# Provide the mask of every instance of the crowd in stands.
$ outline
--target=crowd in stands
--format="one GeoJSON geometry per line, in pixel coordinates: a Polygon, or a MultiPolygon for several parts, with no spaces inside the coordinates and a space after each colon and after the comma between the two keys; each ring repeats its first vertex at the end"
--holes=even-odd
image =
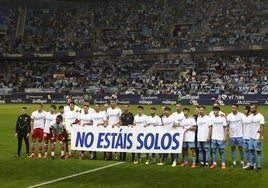
{"type": "MultiPolygon", "coordinates": [[[[6,34],[3,40],[0,40],[0,53],[37,52],[77,51],[84,50],[100,51],[110,49],[155,48],[173,48],[186,46],[190,47],[206,45],[208,46],[219,45],[267,44],[267,29],[268,25],[267,12],[268,4],[265,0],[205,1],[184,0],[180,1],[170,0],[162,1],[116,1],[100,6],[95,5],[83,8],[70,9],[66,8],[36,9],[27,8],[25,18],[24,33],[22,37],[16,38],[17,23],[22,7],[9,9],[0,7],[0,28],[5,29],[6,34]]],[[[136,93],[141,94],[164,93],[188,94],[209,93],[217,94],[228,93],[267,93],[267,59],[254,56],[237,56],[207,57],[194,58],[188,57],[146,58],[141,56],[121,57],[95,57],[82,59],[78,58],[74,60],[28,60],[0,63],[0,88],[12,88],[16,91],[21,91],[25,88],[56,88],[57,92],[63,92],[77,89],[88,90],[95,93],[111,92],[116,93],[136,93]]]]}
{"type": "Polygon", "coordinates": [[[27,8],[26,13],[23,37],[16,38],[14,32],[16,30],[17,22],[21,9],[0,10],[0,25],[6,27],[8,35],[0,44],[0,52],[23,52],[28,51],[43,52],[64,51],[91,50],[121,49],[138,48],[156,48],[191,47],[203,45],[224,45],[247,44],[267,44],[267,36],[266,32],[268,25],[266,9],[268,5],[266,1],[262,0],[254,1],[255,0],[217,1],[202,1],[186,0],[181,1],[168,0],[164,1],[120,1],[113,2],[100,6],[94,6],[77,9],[58,8],[44,9],[35,9],[27,8]]]}
{"type": "MultiPolygon", "coordinates": [[[[183,94],[189,94],[193,95],[200,94],[250,94],[267,93],[267,59],[263,58],[253,57],[225,56],[216,58],[214,57],[204,57],[193,59],[185,58],[180,60],[176,59],[168,62],[174,67],[178,68],[174,71],[165,71],[159,75],[162,79],[166,89],[172,93],[180,92],[183,94]]],[[[163,62],[162,65],[166,66],[167,62],[163,62]]]]}
{"type": "Polygon", "coordinates": [[[142,75],[149,67],[151,63],[147,61],[143,61],[141,58],[137,57],[121,59],[115,57],[113,58],[103,58],[83,59],[64,61],[42,61],[36,60],[21,62],[13,61],[15,62],[2,63],[2,69],[6,69],[7,79],[0,85],[3,87],[11,87],[16,91],[22,91],[26,88],[54,88],[59,92],[65,92],[71,90],[83,90],[90,89],[90,92],[103,94],[105,92],[114,92],[116,93],[125,91],[129,88],[133,87],[137,90],[143,86],[145,86],[144,80],[142,75]]]}
{"type": "Polygon", "coordinates": [[[161,59],[147,60],[137,56],[122,58],[124,57],[97,57],[90,59],[81,59],[65,61],[35,60],[24,62],[13,62],[3,63],[1,69],[5,69],[8,79],[0,84],[3,87],[12,88],[16,91],[22,91],[26,88],[54,88],[59,92],[64,92],[72,90],[77,90],[103,94],[107,93],[136,94],[157,94],[161,93],[174,94],[189,94],[193,95],[200,94],[254,94],[267,93],[267,87],[268,83],[267,76],[267,59],[256,57],[222,56],[223,57],[198,57],[194,58],[186,57],[175,57],[171,59],[165,58],[161,59]]]}

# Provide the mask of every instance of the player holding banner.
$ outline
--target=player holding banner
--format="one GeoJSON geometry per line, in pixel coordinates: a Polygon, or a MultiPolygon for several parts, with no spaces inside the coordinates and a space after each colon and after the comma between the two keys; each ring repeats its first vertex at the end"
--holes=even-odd
{"type": "MultiPolygon", "coordinates": [[[[164,110],[164,115],[162,117],[162,125],[174,129],[179,126],[178,125],[176,119],[171,113],[171,109],[169,107],[165,107],[164,110]]],[[[159,158],[159,163],[156,164],[158,165],[164,165],[164,161],[167,157],[167,154],[160,153],[159,156],[160,160],[159,158]]],[[[172,167],[175,167],[177,164],[177,155],[178,157],[177,153],[172,153],[173,158],[172,167]]]]}
{"type": "MultiPolygon", "coordinates": [[[[95,112],[91,114],[92,122],[93,125],[91,125],[95,127],[102,126],[106,127],[107,125],[107,116],[105,111],[101,111],[101,104],[97,103],[96,103],[94,107],[95,111],[95,112]]],[[[96,151],[92,151],[91,154],[90,158],[91,160],[93,159],[97,159],[97,155],[96,151]]],[[[104,160],[106,157],[106,155],[104,155],[104,160]]]]}
{"type": "MultiPolygon", "coordinates": [[[[176,122],[178,125],[179,127],[182,121],[185,117],[182,111],[183,107],[182,109],[182,105],[181,103],[177,103],[175,106],[176,111],[172,113],[172,116],[174,116],[176,120],[176,122]]],[[[179,158],[179,154],[176,154],[177,162],[178,162],[179,158]]],[[[173,155],[172,156],[172,161],[174,161],[173,159],[175,155],[175,154],[173,155]]],[[[183,154],[182,157],[183,159],[183,154]]]]}
{"type": "MultiPolygon", "coordinates": [[[[132,112],[129,111],[129,106],[130,108],[129,104],[124,104],[124,111],[121,116],[120,119],[120,126],[125,126],[132,125],[134,120],[134,116],[132,112]]],[[[122,161],[126,161],[126,152],[120,152],[120,155],[119,160],[122,161]]],[[[134,155],[135,157],[135,154],[136,153],[132,154],[132,156],[134,155]]],[[[132,162],[134,162],[134,159],[132,159],[132,162]]]]}
{"type": "Polygon", "coordinates": [[[183,112],[185,117],[185,119],[183,119],[180,126],[182,126],[185,130],[183,140],[183,158],[183,163],[179,166],[183,167],[188,166],[188,148],[190,148],[192,153],[192,163],[191,168],[196,168],[196,157],[195,142],[195,138],[196,122],[194,118],[190,115],[190,109],[188,108],[183,108],[183,112]]]}
{"type": "MultiPolygon", "coordinates": [[[[93,124],[93,122],[91,114],[95,112],[95,110],[94,110],[89,107],[89,103],[87,102],[85,102],[83,106],[83,110],[82,108],[80,115],[79,113],[78,121],[79,119],[79,125],[84,126],[88,126],[93,124]],[[89,110],[90,108],[90,112],[89,110]]],[[[85,156],[85,151],[81,151],[81,153],[79,155],[79,159],[83,159],[85,156]]]]}
{"type": "Polygon", "coordinates": [[[69,108],[70,110],[66,112],[64,112],[65,116],[65,123],[67,135],[65,140],[66,144],[66,153],[65,158],[70,158],[71,156],[71,151],[69,149],[69,142],[71,138],[72,130],[72,128],[73,124],[77,123],[79,123],[75,121],[78,120],[79,115],[79,111],[78,113],[76,109],[75,111],[75,106],[74,102],[70,102],[69,104],[69,108]]]}
{"type": "MultiPolygon", "coordinates": [[[[150,110],[150,116],[148,116],[147,125],[145,127],[151,126],[149,127],[152,128],[152,126],[160,126],[162,123],[161,118],[157,115],[156,114],[157,109],[155,107],[151,107],[150,110]]],[[[153,164],[156,163],[156,158],[154,157],[156,157],[155,153],[150,154],[152,155],[152,162],[153,164]]],[[[146,163],[145,163],[146,165],[149,164],[149,153],[146,153],[146,163]]]]}
{"type": "MultiPolygon", "coordinates": [[[[133,126],[142,127],[146,126],[147,125],[148,117],[147,115],[143,114],[144,107],[142,106],[138,106],[137,109],[137,113],[134,117],[133,126]]],[[[133,163],[136,164],[140,163],[142,161],[141,158],[141,153],[137,153],[138,160],[135,160],[135,156],[132,156],[133,163]]]]}
{"type": "MultiPolygon", "coordinates": [[[[120,118],[122,114],[122,113],[121,109],[117,106],[116,99],[112,98],[111,100],[110,98],[110,106],[107,110],[107,120],[108,124],[107,126],[111,127],[115,127],[115,126],[119,127],[120,125],[120,118]]],[[[104,159],[107,160],[112,160],[112,152],[104,152],[104,159]]],[[[117,159],[117,151],[115,154],[115,159],[117,159]]]]}

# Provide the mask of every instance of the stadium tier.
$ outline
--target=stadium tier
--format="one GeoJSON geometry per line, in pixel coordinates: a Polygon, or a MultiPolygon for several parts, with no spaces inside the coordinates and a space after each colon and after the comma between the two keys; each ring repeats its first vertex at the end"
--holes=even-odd
{"type": "Polygon", "coordinates": [[[49,52],[68,51],[91,50],[104,51],[108,49],[124,49],[143,48],[148,49],[211,46],[217,46],[244,45],[248,44],[255,45],[267,45],[267,20],[266,18],[267,2],[263,0],[257,1],[250,0],[224,1],[208,1],[204,0],[200,1],[162,1],[112,1],[109,3],[100,2],[99,6],[94,0],[94,6],[90,6],[90,3],[83,7],[66,8],[56,4],[50,8],[40,6],[37,8],[31,8],[34,3],[13,8],[1,8],[0,13],[0,25],[6,29],[2,32],[1,37],[5,39],[0,42],[0,52],[4,53],[27,52],[49,52]]]}
{"type": "Polygon", "coordinates": [[[14,92],[23,92],[25,88],[55,88],[58,93],[79,90],[93,93],[144,94],[180,94],[184,95],[209,94],[267,94],[267,51],[268,47],[267,38],[267,1],[262,0],[256,1],[251,0],[221,1],[204,0],[198,1],[187,0],[179,1],[172,0],[140,1],[103,1],[71,2],[73,8],[69,6],[70,2],[53,1],[28,1],[23,4],[19,1],[3,1],[0,10],[0,85],[1,89],[12,88],[14,92]],[[228,54],[219,52],[233,52],[228,54]]]}

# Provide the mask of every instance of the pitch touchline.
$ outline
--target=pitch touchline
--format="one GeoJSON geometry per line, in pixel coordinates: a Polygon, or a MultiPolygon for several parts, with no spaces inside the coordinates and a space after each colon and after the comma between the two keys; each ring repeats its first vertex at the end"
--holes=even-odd
{"type": "Polygon", "coordinates": [[[105,166],[90,170],[75,174],[67,176],[53,180],[38,184],[27,187],[28,188],[33,188],[49,184],[60,181],[71,178],[85,174],[101,170],[107,168],[118,165],[123,163],[125,162],[119,162],[109,165],[105,166]]]}

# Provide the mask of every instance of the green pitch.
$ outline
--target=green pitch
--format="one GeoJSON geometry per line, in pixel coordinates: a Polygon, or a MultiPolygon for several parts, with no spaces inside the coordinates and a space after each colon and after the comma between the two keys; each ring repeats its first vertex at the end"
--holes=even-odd
{"type": "MultiPolygon", "coordinates": [[[[228,142],[226,148],[227,170],[221,170],[220,168],[214,169],[210,169],[198,167],[194,170],[189,167],[178,167],[172,168],[169,164],[163,166],[139,164],[135,165],[130,163],[130,155],[128,155],[128,162],[124,163],[119,163],[115,160],[111,161],[103,161],[103,153],[98,153],[98,160],[87,160],[89,159],[80,160],[76,157],[69,159],[41,159],[33,158],[35,159],[24,158],[25,150],[25,146],[23,142],[22,157],[18,158],[14,158],[17,148],[17,141],[15,135],[15,126],[16,120],[21,110],[21,106],[27,106],[29,115],[36,109],[36,105],[6,104],[0,104],[0,111],[1,116],[0,123],[1,128],[0,135],[0,181],[1,187],[28,187],[38,185],[47,182],[49,183],[39,187],[94,187],[98,188],[109,187],[123,187],[130,188],[135,187],[139,188],[156,187],[185,187],[190,188],[215,187],[213,188],[227,187],[244,188],[249,187],[260,188],[268,186],[268,151],[267,147],[268,139],[264,137],[263,160],[263,168],[261,172],[249,171],[244,170],[238,167],[234,169],[231,168],[231,161],[230,148],[228,142]],[[104,167],[104,169],[99,168],[104,167]]],[[[259,111],[265,116],[265,120],[268,121],[267,107],[259,106],[259,111]]],[[[228,114],[231,110],[231,106],[222,106],[221,110],[228,114]]],[[[136,105],[132,105],[130,110],[136,115],[136,105]]],[[[145,106],[145,114],[149,114],[149,110],[150,106],[145,106]]],[[[44,105],[44,110],[49,110],[49,105],[44,105]]],[[[159,115],[161,112],[161,106],[157,106],[159,115]]],[[[207,113],[211,112],[211,107],[207,107],[207,113]]],[[[186,106],[190,108],[193,114],[193,106],[186,106]]],[[[170,106],[174,111],[174,106],[170,106]]],[[[239,155],[237,151],[237,159],[239,155]]],[[[239,110],[242,111],[242,106],[239,110]]]]}

